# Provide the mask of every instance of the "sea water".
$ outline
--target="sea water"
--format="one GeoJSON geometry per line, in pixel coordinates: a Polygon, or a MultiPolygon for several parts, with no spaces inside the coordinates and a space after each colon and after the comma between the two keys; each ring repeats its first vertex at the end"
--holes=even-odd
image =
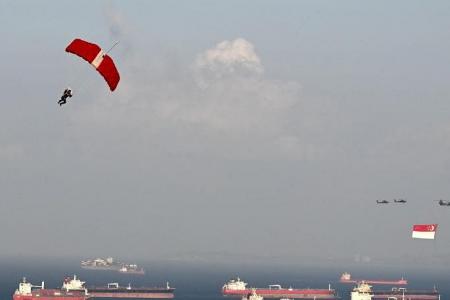
{"type": "Polygon", "coordinates": [[[400,273],[393,270],[385,271],[381,268],[362,267],[357,270],[344,270],[340,268],[323,266],[317,269],[313,266],[303,267],[269,265],[251,265],[241,264],[233,265],[202,262],[157,262],[141,264],[148,272],[144,275],[123,274],[112,271],[86,270],[80,268],[79,261],[41,260],[25,260],[16,259],[0,261],[0,300],[9,300],[23,277],[33,284],[40,285],[43,280],[47,288],[61,287],[64,278],[76,275],[89,286],[102,286],[112,282],[117,282],[122,285],[130,284],[135,287],[144,286],[152,286],[165,287],[167,282],[171,287],[175,287],[175,299],[186,300],[214,300],[225,299],[221,294],[222,285],[229,280],[238,276],[252,287],[266,287],[270,284],[280,284],[284,287],[307,288],[328,288],[330,283],[332,289],[336,289],[343,300],[349,299],[349,295],[353,285],[338,283],[341,273],[345,271],[353,273],[353,277],[380,279],[398,279],[403,275],[409,282],[407,289],[432,289],[435,285],[440,292],[442,300],[450,300],[450,272],[427,270],[423,272],[417,270],[400,273]]]}

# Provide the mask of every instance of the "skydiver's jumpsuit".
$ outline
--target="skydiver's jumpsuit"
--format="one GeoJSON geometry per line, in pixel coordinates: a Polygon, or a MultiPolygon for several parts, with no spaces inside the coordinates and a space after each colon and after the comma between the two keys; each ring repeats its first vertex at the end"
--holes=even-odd
{"type": "Polygon", "coordinates": [[[67,100],[66,100],[68,97],[72,97],[72,93],[71,89],[65,89],[62,96],[61,95],[61,99],[58,102],[58,103],[61,107],[63,104],[66,104],[67,100]]]}

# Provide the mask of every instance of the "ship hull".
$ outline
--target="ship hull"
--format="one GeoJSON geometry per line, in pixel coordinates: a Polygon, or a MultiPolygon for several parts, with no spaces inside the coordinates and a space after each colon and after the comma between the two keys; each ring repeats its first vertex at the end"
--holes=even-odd
{"type": "Polygon", "coordinates": [[[13,296],[13,300],[85,300],[89,298],[89,296],[83,293],[73,292],[61,292],[61,290],[39,290],[29,295],[14,294],[13,296]]]}
{"type": "Polygon", "coordinates": [[[97,287],[88,288],[88,293],[91,298],[129,298],[152,299],[170,299],[174,298],[174,288],[157,288],[159,287],[151,288],[131,288],[123,287],[115,288],[97,287]]]}
{"type": "MultiPolygon", "coordinates": [[[[333,291],[328,290],[300,289],[255,289],[256,294],[264,297],[265,298],[284,298],[307,299],[322,299],[326,300],[330,299],[338,299],[338,298],[333,291]]],[[[239,297],[246,296],[253,291],[249,289],[239,290],[226,290],[226,289],[222,291],[224,296],[239,297]]]]}
{"type": "Polygon", "coordinates": [[[402,300],[400,299],[411,300],[436,300],[440,299],[440,294],[436,291],[408,291],[404,292],[404,293],[400,291],[396,292],[388,291],[382,292],[384,291],[374,291],[373,294],[372,299],[375,300],[380,300],[397,299],[402,300]]]}
{"type": "Polygon", "coordinates": [[[91,270],[108,271],[119,271],[120,267],[118,266],[94,266],[82,265],[81,268],[84,269],[91,270]]]}
{"type": "Polygon", "coordinates": [[[67,296],[40,296],[36,297],[32,296],[18,296],[20,297],[15,297],[12,299],[17,300],[85,300],[89,298],[87,297],[72,297],[68,298],[67,296]]]}
{"type": "Polygon", "coordinates": [[[343,283],[347,283],[356,284],[362,282],[364,282],[368,284],[387,285],[407,285],[407,280],[399,280],[395,281],[383,280],[371,280],[357,279],[353,279],[349,280],[341,279],[340,282],[343,283]]]}
{"type": "Polygon", "coordinates": [[[149,299],[173,299],[175,294],[171,293],[157,293],[159,292],[153,293],[124,293],[104,292],[93,292],[89,294],[91,299],[92,298],[128,298],[149,299]]]}
{"type": "Polygon", "coordinates": [[[142,275],[145,275],[145,271],[144,269],[132,270],[134,269],[121,270],[121,267],[119,266],[96,266],[82,265],[81,268],[84,269],[90,270],[105,271],[113,271],[118,272],[122,274],[142,275]]]}
{"type": "Polygon", "coordinates": [[[436,300],[440,299],[439,295],[407,295],[405,294],[403,299],[403,295],[383,295],[373,296],[372,299],[375,300],[380,300],[397,299],[402,300],[400,299],[411,300],[436,300]]]}

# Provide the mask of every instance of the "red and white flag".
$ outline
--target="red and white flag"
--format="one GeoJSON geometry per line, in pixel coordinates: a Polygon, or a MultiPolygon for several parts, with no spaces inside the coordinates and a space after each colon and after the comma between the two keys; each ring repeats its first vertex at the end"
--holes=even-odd
{"type": "Polygon", "coordinates": [[[435,239],[436,230],[438,225],[438,224],[415,224],[414,226],[413,224],[412,238],[423,239],[435,239]]]}

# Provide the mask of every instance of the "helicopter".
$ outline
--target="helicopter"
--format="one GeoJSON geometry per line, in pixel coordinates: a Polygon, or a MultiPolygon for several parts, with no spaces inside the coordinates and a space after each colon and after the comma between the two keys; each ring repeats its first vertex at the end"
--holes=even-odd
{"type": "Polygon", "coordinates": [[[404,199],[397,199],[399,200],[395,199],[394,198],[394,203],[404,203],[408,202],[404,199]]]}
{"type": "Polygon", "coordinates": [[[376,203],[379,204],[387,204],[390,202],[386,200],[382,200],[380,201],[381,200],[376,200],[376,203]]]}
{"type": "Polygon", "coordinates": [[[436,200],[440,206],[450,206],[450,201],[439,199],[441,200],[436,200]]]}

